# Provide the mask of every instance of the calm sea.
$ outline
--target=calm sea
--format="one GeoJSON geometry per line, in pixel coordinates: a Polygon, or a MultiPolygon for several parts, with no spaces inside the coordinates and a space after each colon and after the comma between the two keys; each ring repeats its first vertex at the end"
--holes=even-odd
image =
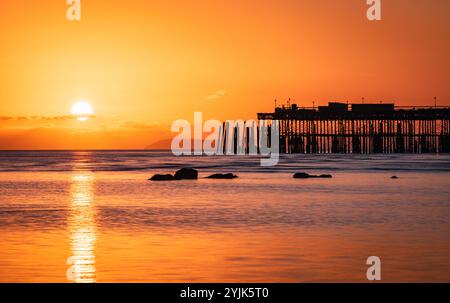
{"type": "Polygon", "coordinates": [[[366,261],[369,256],[380,256],[382,264],[382,281],[450,281],[450,155],[285,155],[277,167],[261,168],[257,157],[175,157],[165,151],[1,151],[0,156],[0,282],[38,281],[48,282],[241,282],[366,281],[366,261]],[[147,180],[152,174],[171,172],[186,165],[200,170],[200,179],[193,181],[151,182],[147,180]],[[292,173],[300,172],[333,174],[333,179],[292,179],[292,173]],[[240,175],[237,180],[212,180],[202,178],[214,172],[232,172],[240,175]]]}

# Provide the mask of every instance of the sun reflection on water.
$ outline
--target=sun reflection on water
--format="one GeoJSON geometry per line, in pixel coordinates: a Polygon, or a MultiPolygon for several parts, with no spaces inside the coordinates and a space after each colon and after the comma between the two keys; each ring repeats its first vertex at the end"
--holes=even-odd
{"type": "Polygon", "coordinates": [[[70,267],[67,272],[67,278],[71,281],[78,283],[91,283],[96,282],[95,251],[96,234],[95,225],[93,201],[93,177],[91,173],[87,172],[80,172],[71,176],[71,205],[69,221],[69,226],[71,245],[71,255],[66,262],[70,267]]]}

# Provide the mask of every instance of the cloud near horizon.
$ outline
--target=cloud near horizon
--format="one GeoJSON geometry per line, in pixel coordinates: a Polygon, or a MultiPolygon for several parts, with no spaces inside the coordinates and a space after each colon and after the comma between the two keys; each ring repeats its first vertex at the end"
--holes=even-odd
{"type": "MultiPolygon", "coordinates": [[[[57,116],[0,116],[0,121],[8,121],[12,120],[21,121],[37,121],[41,120],[46,121],[57,121],[76,120],[78,117],[75,115],[59,115],[57,116]]],[[[89,118],[95,118],[95,115],[90,115],[89,118]]]]}
{"type": "Polygon", "coordinates": [[[227,91],[223,89],[219,89],[219,90],[212,94],[205,97],[206,100],[216,100],[221,98],[225,96],[227,92],[227,91]]]}
{"type": "Polygon", "coordinates": [[[75,117],[68,115],[66,116],[30,116],[24,117],[4,116],[0,116],[0,150],[9,149],[111,149],[119,148],[130,149],[140,149],[161,141],[163,143],[154,145],[161,148],[167,146],[165,140],[170,137],[170,126],[163,123],[155,122],[148,123],[140,121],[107,119],[107,117],[99,117],[81,122],[77,121],[75,117]]]}
{"type": "Polygon", "coordinates": [[[147,123],[138,121],[125,121],[121,123],[121,126],[125,128],[129,128],[145,130],[162,130],[160,129],[170,130],[170,126],[169,125],[165,125],[158,122],[147,123]]]}

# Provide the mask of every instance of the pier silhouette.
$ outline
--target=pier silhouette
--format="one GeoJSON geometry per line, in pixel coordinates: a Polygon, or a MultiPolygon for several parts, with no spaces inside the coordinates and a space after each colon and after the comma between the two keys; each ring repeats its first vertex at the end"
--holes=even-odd
{"type": "Polygon", "coordinates": [[[393,104],[370,103],[364,104],[352,104],[332,102],[325,106],[306,108],[301,108],[294,104],[275,107],[275,111],[271,113],[258,113],[258,120],[278,120],[280,131],[280,153],[286,153],[380,153],[450,153],[450,107],[397,107],[393,104]]]}

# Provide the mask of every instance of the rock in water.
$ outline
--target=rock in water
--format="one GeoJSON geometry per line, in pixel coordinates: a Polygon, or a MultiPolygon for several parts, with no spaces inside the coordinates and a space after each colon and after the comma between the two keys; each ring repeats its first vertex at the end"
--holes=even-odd
{"type": "Polygon", "coordinates": [[[179,180],[172,175],[170,174],[157,174],[153,176],[148,180],[155,181],[168,181],[179,180]]]}
{"type": "Polygon", "coordinates": [[[194,179],[198,179],[198,171],[194,169],[190,168],[183,168],[175,172],[175,178],[178,179],[182,180],[185,179],[193,180],[194,179]]]}
{"type": "Polygon", "coordinates": [[[398,179],[398,177],[396,176],[392,176],[391,179],[398,179]]]}
{"type": "Polygon", "coordinates": [[[217,173],[219,174],[214,174],[207,177],[207,178],[212,179],[231,179],[238,178],[238,176],[231,173],[227,173],[225,174],[217,173]]]}
{"type": "Polygon", "coordinates": [[[300,172],[301,173],[295,173],[293,177],[294,178],[300,178],[298,179],[306,178],[310,178],[311,176],[309,174],[300,172]]]}
{"type": "Polygon", "coordinates": [[[310,178],[332,178],[332,175],[328,174],[315,175],[311,175],[307,173],[299,172],[301,173],[295,173],[293,176],[293,178],[303,179],[310,178]]]}

